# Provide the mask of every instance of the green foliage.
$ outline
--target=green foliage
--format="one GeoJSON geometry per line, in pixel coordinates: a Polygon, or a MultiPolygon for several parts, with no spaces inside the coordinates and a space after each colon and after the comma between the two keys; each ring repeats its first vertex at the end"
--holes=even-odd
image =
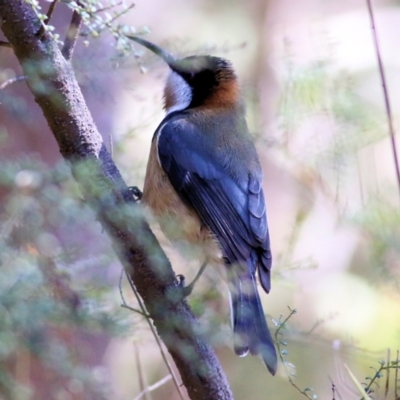
{"type": "MultiPolygon", "coordinates": [[[[0,230],[0,391],[8,398],[29,397],[30,387],[14,377],[15,366],[22,357],[36,359],[71,383],[77,381],[84,385],[86,396],[93,394],[94,398],[111,398],[105,386],[79,357],[80,347],[71,346],[64,333],[80,331],[109,337],[127,332],[127,321],[117,309],[116,295],[104,281],[104,270],[112,262],[107,241],[89,240],[93,230],[99,232],[99,225],[93,223],[95,216],[78,200],[79,192],[70,178],[68,168],[60,165],[51,172],[38,162],[23,160],[16,163],[3,162],[1,166],[0,186],[7,194],[3,205],[0,230]]],[[[317,175],[330,168],[339,178],[346,177],[347,167],[361,149],[385,136],[384,115],[358,95],[356,78],[345,71],[337,70],[331,60],[325,59],[300,67],[293,67],[289,60],[279,112],[281,135],[278,139],[278,149],[298,164],[311,168],[317,175]],[[304,138],[304,126],[319,119],[324,120],[323,129],[305,139],[305,147],[297,146],[304,138]]],[[[398,282],[399,278],[393,262],[398,259],[399,245],[399,218],[398,207],[379,199],[368,203],[353,221],[368,237],[373,265],[377,275],[386,277],[387,281],[398,282]]],[[[93,0],[75,2],[66,0],[65,4],[82,17],[84,27],[81,33],[87,45],[101,34],[107,33],[111,35],[121,56],[131,52],[131,45],[123,33],[132,30],[119,23],[118,18],[134,6],[113,1],[101,2],[93,0]]],[[[204,331],[213,333],[214,343],[225,344],[227,336],[221,328],[220,311],[212,313],[212,301],[221,302],[219,290],[210,290],[205,294],[191,296],[189,300],[196,314],[202,318],[204,331]]],[[[309,210],[305,208],[297,212],[293,229],[283,253],[274,263],[275,278],[291,270],[315,266],[312,260],[293,261],[292,257],[309,210]]],[[[290,319],[296,311],[290,310],[289,316],[278,321],[275,339],[279,354],[290,383],[302,396],[312,400],[318,398],[310,387],[303,388],[296,383],[296,366],[289,361],[288,344],[284,337],[290,319]]],[[[34,7],[43,28],[61,45],[60,38],[36,0],[25,0],[34,7]]],[[[367,378],[366,393],[370,394],[383,373],[385,364],[381,364],[374,376],[367,378]]],[[[33,70],[44,71],[46,66],[32,65],[33,70]]],[[[398,370],[398,364],[393,363],[387,369],[398,370]]],[[[300,363],[298,367],[299,373],[308,367],[300,363]]],[[[138,314],[137,309],[123,305],[138,314]]],[[[71,385],[62,389],[71,392],[71,385]]]]}
{"type": "Polygon", "coordinates": [[[345,367],[354,385],[359,393],[362,397],[361,400],[367,400],[376,398],[376,389],[384,392],[384,399],[392,398],[395,400],[399,400],[400,382],[399,378],[400,368],[399,351],[397,351],[397,357],[395,361],[390,361],[390,349],[388,352],[388,358],[387,362],[383,360],[379,362],[379,368],[369,367],[375,372],[373,376],[368,376],[364,379],[369,383],[360,383],[349,367],[345,365],[345,367]],[[379,383],[386,375],[385,385],[381,387],[379,383]],[[394,371],[394,379],[391,379],[390,371],[394,371]],[[394,397],[390,397],[392,393],[394,397]]]}
{"type": "Polygon", "coordinates": [[[308,387],[301,389],[295,381],[296,375],[296,366],[286,359],[289,353],[287,349],[288,343],[283,337],[284,332],[287,328],[287,324],[290,319],[297,313],[297,310],[289,308],[289,313],[287,317],[282,320],[282,315],[276,323],[277,328],[274,334],[275,342],[280,360],[281,361],[287,376],[289,382],[297,391],[308,399],[313,400],[319,399],[317,395],[312,393],[314,389],[310,387],[308,387]]]}
{"type": "MultiPolygon", "coordinates": [[[[84,343],[79,337],[83,335],[106,343],[111,337],[128,333],[126,314],[117,306],[115,285],[109,285],[106,278],[107,269],[113,259],[106,239],[101,238],[99,224],[93,223],[95,216],[78,197],[78,191],[65,164],[60,164],[51,171],[39,162],[26,159],[19,162],[1,162],[0,188],[7,194],[2,205],[0,240],[0,390],[7,399],[20,398],[21,390],[30,393],[31,389],[20,381],[16,372],[21,358],[27,359],[39,369],[43,367],[52,371],[53,377],[48,384],[51,389],[59,379],[66,385],[78,381],[89,397],[109,398],[107,382],[99,383],[84,355],[84,343]],[[90,241],[104,241],[105,248],[103,252],[90,241]]],[[[57,390],[71,390],[61,384],[57,390]]],[[[87,349],[88,354],[95,349],[87,349]]]]}
{"type": "Polygon", "coordinates": [[[289,160],[302,170],[307,170],[308,175],[312,174],[321,178],[322,182],[337,196],[346,190],[346,184],[358,163],[357,156],[359,151],[367,146],[377,142],[387,136],[386,119],[385,114],[360,96],[357,89],[358,82],[356,76],[338,68],[332,60],[328,58],[309,63],[301,66],[294,66],[288,56],[287,66],[284,77],[283,89],[278,111],[279,133],[277,137],[277,145],[289,160]]]}
{"type": "Polygon", "coordinates": [[[366,262],[369,267],[370,275],[370,279],[374,281],[378,280],[394,286],[398,289],[400,286],[400,274],[398,268],[398,262],[400,255],[400,213],[398,205],[395,205],[387,199],[383,193],[379,195],[371,196],[370,200],[359,213],[354,216],[352,220],[356,226],[363,230],[365,234],[365,240],[367,244],[364,268],[366,262]]]}
{"type": "MultiPolygon", "coordinates": [[[[359,231],[361,250],[347,267],[356,268],[362,279],[369,278],[376,288],[382,283],[399,288],[400,278],[398,266],[400,247],[400,218],[397,188],[388,185],[386,181],[376,182],[377,192],[365,188],[359,205],[343,188],[342,184],[357,167],[360,151],[378,142],[387,137],[387,122],[385,114],[358,94],[357,77],[337,68],[334,62],[328,58],[300,66],[295,65],[288,56],[284,80],[283,92],[278,114],[280,124],[277,139],[277,146],[293,167],[292,174],[303,179],[299,171],[304,171],[315,179],[305,179],[301,183],[310,190],[310,197],[316,192],[336,201],[342,196],[349,196],[345,201],[352,209],[341,214],[344,218],[338,218],[338,223],[349,223],[359,231]],[[336,181],[338,191],[326,190],[336,181]]],[[[277,321],[276,342],[283,365],[289,381],[300,394],[310,399],[314,398],[310,388],[304,389],[294,380],[297,371],[304,372],[305,366],[301,363],[297,365],[287,361],[287,340],[282,340],[288,321],[296,311],[290,310],[289,316],[282,321],[277,321]]],[[[305,263],[292,263],[293,250],[302,234],[303,224],[307,218],[309,209],[303,206],[297,213],[291,234],[286,242],[288,246],[278,260],[278,271],[282,274],[288,270],[303,267],[305,263]]],[[[365,396],[372,396],[376,399],[398,399],[393,393],[380,397],[374,393],[380,378],[384,376],[384,372],[398,371],[398,361],[382,363],[373,376],[368,378],[365,387],[365,396]]],[[[346,383],[335,382],[339,393],[346,383]]],[[[400,385],[391,375],[395,386],[400,385]]],[[[374,166],[372,161],[368,159],[370,168],[374,166]]],[[[352,182],[362,187],[363,182],[352,182]]],[[[377,159],[377,165],[382,161],[377,159]]]]}
{"type": "Polygon", "coordinates": [[[378,381],[382,378],[385,372],[386,374],[385,399],[387,397],[389,388],[390,378],[390,372],[391,370],[395,372],[395,376],[394,383],[395,389],[394,387],[395,394],[400,388],[400,382],[398,378],[398,374],[400,373],[400,361],[397,354],[397,358],[394,362],[389,360],[387,363],[384,361],[380,361],[378,369],[371,367],[375,372],[373,376],[364,378],[369,382],[367,383],[363,383],[365,392],[370,396],[374,391],[374,386],[379,387],[378,381]]]}
{"type": "Polygon", "coordinates": [[[385,116],[376,108],[369,104],[357,94],[355,77],[345,71],[336,69],[335,63],[327,59],[294,69],[288,62],[284,88],[280,105],[279,112],[284,141],[286,145],[292,138],[298,128],[307,119],[318,116],[324,116],[331,119],[331,128],[336,128],[337,151],[343,151],[351,153],[364,146],[383,137],[386,132],[382,129],[385,122],[385,116]]]}

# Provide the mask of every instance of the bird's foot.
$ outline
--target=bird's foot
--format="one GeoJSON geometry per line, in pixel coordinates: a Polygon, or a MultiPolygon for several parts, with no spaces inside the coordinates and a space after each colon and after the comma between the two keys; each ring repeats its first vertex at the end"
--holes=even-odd
{"type": "Polygon", "coordinates": [[[192,292],[194,287],[195,281],[195,280],[191,282],[191,284],[187,286],[185,286],[185,276],[181,274],[180,274],[176,276],[176,280],[178,285],[178,287],[181,293],[181,297],[184,298],[188,297],[192,292]]]}
{"type": "Polygon", "coordinates": [[[137,186],[129,186],[128,189],[132,195],[132,196],[136,202],[142,199],[143,193],[137,186]]]}
{"type": "Polygon", "coordinates": [[[177,275],[176,278],[177,282],[182,294],[182,298],[188,297],[192,292],[196,283],[202,274],[204,270],[207,265],[207,261],[205,261],[201,266],[198,272],[193,280],[189,285],[185,286],[185,279],[184,275],[177,275]]]}

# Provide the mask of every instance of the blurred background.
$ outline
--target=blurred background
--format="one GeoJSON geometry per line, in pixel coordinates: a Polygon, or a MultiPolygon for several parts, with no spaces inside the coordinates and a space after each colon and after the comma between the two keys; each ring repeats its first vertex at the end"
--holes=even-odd
{"type": "MultiPolygon", "coordinates": [[[[395,360],[400,346],[400,199],[381,85],[366,2],[350,0],[218,0],[136,0],[134,9],[119,19],[175,55],[211,54],[231,60],[237,73],[247,107],[248,122],[262,162],[274,261],[272,292],[261,296],[272,332],[296,308],[278,336],[283,361],[275,378],[269,375],[261,360],[255,357],[237,358],[233,351],[224,271],[207,269],[189,300],[223,364],[236,399],[356,399],[360,397],[343,364],[347,364],[360,382],[368,383],[381,359],[395,360]]],[[[141,315],[119,306],[125,301],[133,308],[139,307],[126,282],[122,279],[123,301],[119,291],[121,266],[93,213],[86,207],[42,115],[24,83],[16,83],[0,91],[1,239],[0,290],[0,397],[6,399],[179,399],[148,325],[141,315]],[[164,379],[151,393],[139,393],[164,379]]],[[[163,117],[162,90],[169,69],[146,50],[133,44],[131,53],[123,53],[109,31],[96,38],[89,35],[79,40],[72,63],[95,122],[128,184],[142,186],[152,134],[163,117]]],[[[375,17],[397,131],[400,101],[400,55],[397,42],[400,35],[400,5],[398,1],[375,0],[375,17]]],[[[154,227],[177,272],[193,278],[200,263],[177,253],[154,227]]],[[[10,49],[0,48],[0,83],[22,73],[10,49]]],[[[52,22],[62,39],[72,14],[65,4],[58,5],[52,22]]],[[[383,377],[373,386],[375,399],[384,398],[385,386],[383,377]]],[[[393,372],[387,398],[396,400],[393,372]]]]}

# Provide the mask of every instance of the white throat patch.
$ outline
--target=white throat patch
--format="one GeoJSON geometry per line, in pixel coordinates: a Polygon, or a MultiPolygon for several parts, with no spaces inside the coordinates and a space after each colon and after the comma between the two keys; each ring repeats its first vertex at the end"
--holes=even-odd
{"type": "Polygon", "coordinates": [[[168,77],[165,89],[166,109],[167,115],[175,111],[179,111],[184,109],[188,107],[191,102],[192,98],[192,91],[190,87],[186,82],[180,75],[173,71],[171,71],[168,77]]]}

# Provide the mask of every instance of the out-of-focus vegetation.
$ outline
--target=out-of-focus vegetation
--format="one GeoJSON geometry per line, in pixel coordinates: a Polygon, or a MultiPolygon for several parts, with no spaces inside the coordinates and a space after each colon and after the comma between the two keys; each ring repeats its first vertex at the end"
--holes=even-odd
{"type": "MultiPolygon", "coordinates": [[[[263,297],[271,326],[274,321],[284,366],[272,379],[257,358],[235,358],[232,349],[223,271],[207,270],[189,300],[222,360],[237,399],[280,399],[315,398],[360,399],[356,384],[344,366],[345,362],[357,381],[372,386],[374,399],[385,399],[386,366],[395,366],[400,342],[400,223],[400,204],[375,60],[365,53],[372,44],[364,4],[338,0],[334,6],[322,1],[287,2],[283,1],[218,2],[199,0],[192,4],[171,0],[160,2],[136,2],[136,7],[122,17],[109,13],[96,21],[97,11],[107,5],[93,2],[73,62],[92,112],[107,143],[114,142],[115,160],[130,184],[141,185],[152,133],[161,120],[161,92],[166,70],[154,59],[135,47],[130,54],[121,34],[121,24],[152,27],[152,40],[183,56],[206,51],[233,60],[245,93],[250,126],[255,135],[264,170],[269,221],[274,255],[274,280],[271,294],[263,297]],[[286,323],[287,307],[298,310],[286,323]],[[288,384],[288,376],[298,389],[288,384]]],[[[119,277],[120,268],[94,214],[86,207],[63,161],[55,161],[57,150],[38,109],[18,83],[6,88],[0,98],[0,145],[1,163],[0,190],[0,395],[7,399],[130,398],[168,374],[143,316],[120,308],[119,277]]],[[[388,31],[397,30],[398,4],[378,1],[377,21],[389,61],[389,84],[394,104],[399,104],[394,75],[399,72],[400,64],[395,46],[388,50],[388,31]]],[[[199,262],[182,258],[162,239],[177,271],[188,277],[194,274],[199,262]]],[[[61,3],[53,18],[54,34],[61,32],[71,17],[66,5],[61,3]]],[[[152,399],[177,398],[170,380],[151,391],[152,399]]],[[[0,58],[0,76],[3,81],[19,73],[9,56],[0,58]]],[[[393,367],[388,382],[388,400],[395,400],[396,373],[393,367]]],[[[127,289],[126,297],[132,307],[138,307],[127,289]]],[[[31,3],[41,6],[40,13],[47,7],[47,3],[31,3]]],[[[11,50],[0,48],[1,55],[11,50]]]]}
{"type": "Polygon", "coordinates": [[[110,336],[124,336],[135,327],[135,320],[127,317],[120,307],[115,286],[110,286],[107,277],[109,265],[113,260],[108,241],[98,233],[94,215],[84,204],[65,164],[61,163],[50,169],[41,162],[26,157],[18,161],[2,160],[0,183],[2,194],[2,204],[0,242],[1,263],[0,268],[0,397],[5,399],[64,398],[69,394],[78,398],[110,398],[110,383],[101,366],[101,358],[105,351],[110,336]],[[96,347],[87,347],[86,341],[96,343],[96,347]]]}

